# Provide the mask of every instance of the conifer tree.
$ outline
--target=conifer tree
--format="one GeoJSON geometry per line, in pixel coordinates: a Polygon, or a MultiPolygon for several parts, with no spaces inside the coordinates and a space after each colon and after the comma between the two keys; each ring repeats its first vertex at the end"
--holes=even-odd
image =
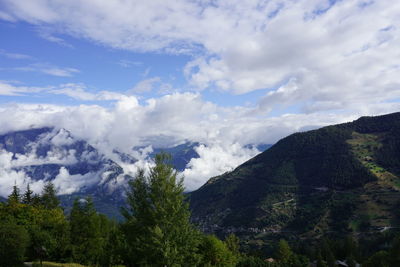
{"type": "Polygon", "coordinates": [[[54,209],[58,207],[59,207],[60,202],[56,195],[57,192],[53,183],[49,182],[45,184],[45,185],[42,192],[41,199],[42,205],[47,209],[54,209]]]}
{"type": "Polygon", "coordinates": [[[8,197],[8,202],[11,203],[20,203],[21,200],[20,191],[16,184],[13,186],[13,190],[12,192],[8,197]]]}
{"type": "Polygon", "coordinates": [[[128,250],[127,255],[131,255],[131,258],[127,259],[127,265],[177,266],[185,265],[190,266],[195,266],[199,258],[196,252],[199,241],[199,234],[189,222],[190,214],[188,205],[183,194],[184,189],[183,182],[183,178],[178,178],[177,173],[170,164],[171,158],[168,154],[158,154],[155,158],[155,165],[150,171],[149,175],[146,176],[144,170],[140,170],[133,181],[130,182],[130,186],[127,195],[128,209],[123,210],[123,214],[126,219],[124,227],[124,232],[127,240],[128,250]]]}
{"type": "Polygon", "coordinates": [[[30,186],[28,182],[27,187],[27,188],[23,196],[22,201],[25,204],[32,204],[33,192],[34,191],[30,190],[30,186]]]}

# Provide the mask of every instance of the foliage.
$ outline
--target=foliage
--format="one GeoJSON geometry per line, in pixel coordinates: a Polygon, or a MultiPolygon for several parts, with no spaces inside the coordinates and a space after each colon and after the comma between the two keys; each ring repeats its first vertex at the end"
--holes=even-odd
{"type": "Polygon", "coordinates": [[[155,159],[155,165],[150,171],[147,177],[143,170],[139,171],[135,179],[130,182],[130,187],[127,193],[127,201],[130,209],[125,209],[123,213],[126,219],[126,222],[123,227],[127,244],[127,254],[129,258],[125,259],[128,265],[138,264],[141,265],[151,264],[156,265],[177,266],[185,264],[190,265],[195,265],[199,258],[196,251],[199,243],[199,234],[189,222],[190,214],[188,205],[183,194],[183,179],[179,179],[176,172],[169,163],[170,159],[167,154],[158,154],[155,159]]]}
{"type": "Polygon", "coordinates": [[[30,190],[30,186],[28,182],[27,187],[27,188],[24,194],[23,195],[22,199],[22,203],[27,204],[31,204],[33,200],[33,192],[34,191],[30,190]]]}
{"type": "Polygon", "coordinates": [[[95,264],[99,262],[104,244],[104,239],[101,235],[101,220],[94,207],[92,199],[89,197],[85,199],[75,199],[70,215],[70,230],[72,250],[72,255],[74,260],[80,263],[87,264],[95,264]]]}
{"type": "Polygon", "coordinates": [[[4,223],[0,223],[0,266],[3,267],[16,266],[23,262],[25,254],[26,249],[28,245],[29,240],[29,236],[25,228],[14,224],[13,222],[6,223],[2,222],[4,223]]]}
{"type": "Polygon", "coordinates": [[[286,240],[281,239],[278,244],[277,250],[276,253],[276,258],[282,263],[288,263],[290,260],[293,254],[293,253],[289,245],[286,240]]]}
{"type": "Polygon", "coordinates": [[[225,267],[231,266],[235,266],[237,262],[238,258],[228,247],[224,242],[220,240],[216,237],[212,235],[203,236],[203,240],[200,245],[200,251],[203,257],[201,264],[203,266],[220,266],[218,267],[227,266],[225,267]]]}
{"type": "Polygon", "coordinates": [[[234,255],[239,256],[240,254],[240,240],[235,234],[231,234],[227,236],[225,240],[225,243],[227,247],[234,255]]]}
{"type": "Polygon", "coordinates": [[[54,186],[55,185],[50,182],[47,182],[44,187],[41,198],[42,205],[47,209],[53,209],[57,208],[60,204],[60,202],[56,195],[57,192],[54,186]]]}
{"type": "Polygon", "coordinates": [[[8,201],[10,204],[13,203],[19,203],[21,200],[20,191],[18,187],[16,186],[18,185],[14,185],[13,187],[13,191],[12,192],[8,197],[8,201]]]}

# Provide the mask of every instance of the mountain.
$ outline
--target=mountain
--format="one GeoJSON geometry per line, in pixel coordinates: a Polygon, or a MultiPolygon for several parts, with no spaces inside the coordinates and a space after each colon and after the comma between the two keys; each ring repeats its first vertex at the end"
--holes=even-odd
{"type": "Polygon", "coordinates": [[[41,180],[48,181],[52,181],[62,190],[60,194],[70,194],[78,191],[86,193],[113,193],[116,188],[116,180],[118,176],[123,175],[123,171],[120,166],[100,153],[93,147],[85,141],[74,138],[66,129],[57,129],[47,128],[33,129],[8,133],[0,136],[0,149],[2,153],[10,155],[7,168],[11,171],[15,171],[24,174],[26,178],[31,178],[33,182],[41,180]]]}
{"type": "Polygon", "coordinates": [[[284,138],[267,150],[241,165],[231,172],[212,178],[203,186],[189,195],[192,214],[192,220],[206,232],[223,233],[234,232],[245,235],[252,235],[253,239],[265,240],[274,235],[286,235],[295,238],[304,238],[329,233],[361,233],[379,231],[400,226],[400,216],[398,209],[400,201],[400,113],[374,117],[363,117],[353,122],[330,126],[307,132],[296,133],[284,138]]]}
{"type": "MultiPolygon", "coordinates": [[[[120,207],[124,205],[125,187],[128,180],[132,178],[131,173],[127,174],[121,166],[134,163],[138,160],[133,155],[114,150],[110,158],[103,154],[94,147],[85,141],[74,137],[68,130],[49,127],[10,132],[0,136],[0,201],[10,193],[9,188],[17,180],[23,179],[25,183],[29,182],[32,188],[36,187],[40,189],[44,181],[51,181],[56,185],[62,204],[68,211],[75,199],[91,195],[98,211],[106,214],[111,217],[120,218],[120,207]]],[[[155,148],[148,156],[148,161],[161,151],[172,154],[172,164],[179,171],[183,171],[192,158],[199,158],[195,148],[200,144],[195,142],[188,142],[169,148],[155,148]]],[[[259,149],[268,147],[268,145],[262,145],[259,149]]],[[[21,188],[22,192],[26,188],[21,188]]]]}
{"type": "MultiPolygon", "coordinates": [[[[58,189],[63,206],[68,210],[75,198],[91,195],[100,211],[106,213],[112,217],[119,217],[118,207],[122,205],[124,189],[121,182],[130,178],[117,163],[108,158],[85,141],[73,137],[70,132],[64,129],[56,129],[49,127],[11,132],[0,136],[0,152],[2,159],[0,170],[4,176],[16,175],[23,178],[26,182],[30,182],[32,189],[36,186],[41,187],[44,181],[52,181],[58,189]]],[[[0,187],[6,186],[0,178],[0,187]]],[[[26,189],[21,187],[22,192],[26,189]]]]}

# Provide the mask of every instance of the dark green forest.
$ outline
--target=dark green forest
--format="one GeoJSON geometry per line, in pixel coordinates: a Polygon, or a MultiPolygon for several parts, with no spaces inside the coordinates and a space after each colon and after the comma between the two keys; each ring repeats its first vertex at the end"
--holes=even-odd
{"type": "Polygon", "coordinates": [[[142,169],[130,183],[127,193],[127,208],[120,209],[125,219],[121,222],[112,221],[96,211],[91,197],[76,199],[69,214],[65,214],[56,195],[55,186],[50,182],[45,185],[40,195],[33,194],[28,186],[23,192],[15,185],[6,202],[0,204],[0,267],[23,266],[23,262],[32,262],[39,267],[41,262],[77,263],[88,266],[308,266],[313,263],[317,266],[335,266],[337,260],[346,261],[349,267],[361,262],[365,266],[400,266],[400,236],[391,231],[376,234],[368,239],[360,240],[351,235],[338,239],[322,237],[318,239],[292,242],[281,239],[268,244],[272,249],[268,252],[248,249],[241,247],[242,241],[232,233],[221,238],[203,233],[190,221],[189,203],[185,200],[183,181],[170,164],[171,158],[165,154],[156,155],[156,164],[147,175],[142,169]]]}

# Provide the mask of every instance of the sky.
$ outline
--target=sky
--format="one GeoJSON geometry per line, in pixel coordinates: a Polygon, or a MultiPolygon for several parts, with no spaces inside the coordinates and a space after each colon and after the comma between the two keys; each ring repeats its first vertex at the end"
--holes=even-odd
{"type": "Polygon", "coordinates": [[[128,153],[137,153],[131,149],[138,146],[167,147],[187,142],[198,142],[205,145],[196,147],[201,159],[191,161],[184,172],[189,190],[195,189],[211,177],[230,170],[260,152],[245,146],[249,144],[271,144],[292,133],[352,120],[361,117],[400,111],[400,2],[385,0],[183,0],[115,1],[93,0],[0,0],[0,133],[44,126],[51,126],[68,129],[75,136],[86,140],[104,153],[109,155],[115,149],[128,153]]]}

